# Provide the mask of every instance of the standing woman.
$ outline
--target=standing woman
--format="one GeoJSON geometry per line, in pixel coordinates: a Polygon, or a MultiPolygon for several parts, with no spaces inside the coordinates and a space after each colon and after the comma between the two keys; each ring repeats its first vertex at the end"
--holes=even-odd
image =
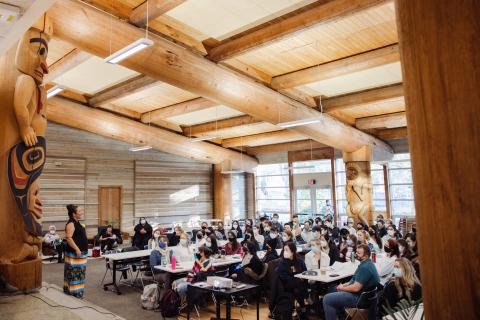
{"type": "Polygon", "coordinates": [[[66,239],[67,243],[65,256],[64,279],[64,284],[63,289],[66,294],[71,295],[78,298],[82,298],[84,294],[86,265],[88,252],[88,242],[85,229],[80,223],[79,221],[82,217],[82,210],[77,206],[70,203],[67,207],[69,219],[66,225],[66,239]]]}

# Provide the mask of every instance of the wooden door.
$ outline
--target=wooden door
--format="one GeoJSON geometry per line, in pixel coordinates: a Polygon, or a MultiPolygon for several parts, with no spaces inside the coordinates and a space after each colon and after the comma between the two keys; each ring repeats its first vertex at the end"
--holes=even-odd
{"type": "Polygon", "coordinates": [[[120,228],[121,224],[122,198],[122,186],[99,186],[99,208],[98,212],[99,216],[99,226],[103,226],[111,224],[115,228],[120,228]]]}

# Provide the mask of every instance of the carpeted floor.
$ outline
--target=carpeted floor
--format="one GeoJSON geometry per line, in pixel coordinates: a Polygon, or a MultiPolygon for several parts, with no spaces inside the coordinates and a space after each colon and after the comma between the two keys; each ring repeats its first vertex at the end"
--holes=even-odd
{"type": "MultiPolygon", "coordinates": [[[[140,301],[141,290],[132,288],[127,286],[121,286],[122,295],[118,295],[114,292],[106,291],[100,285],[102,279],[105,272],[105,260],[101,258],[88,261],[86,277],[86,289],[84,299],[110,311],[128,320],[134,320],[138,319],[147,320],[163,320],[161,313],[142,309],[140,301]]],[[[49,283],[63,286],[63,272],[64,264],[43,264],[43,281],[49,283]]],[[[246,308],[232,308],[232,316],[237,319],[256,319],[255,304],[253,303],[246,308]]],[[[214,305],[210,303],[209,307],[200,310],[201,315],[200,319],[209,319],[214,316],[214,305]]],[[[260,319],[268,319],[268,310],[265,304],[261,304],[260,319]]],[[[106,280],[107,283],[111,279],[108,273],[106,280]]],[[[222,315],[225,315],[224,310],[222,310],[222,315]]],[[[194,316],[193,311],[191,316],[194,316]]]]}

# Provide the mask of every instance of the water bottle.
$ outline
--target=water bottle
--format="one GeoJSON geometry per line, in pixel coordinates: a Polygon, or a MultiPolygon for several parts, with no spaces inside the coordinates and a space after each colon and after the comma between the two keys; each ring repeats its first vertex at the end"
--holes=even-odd
{"type": "Polygon", "coordinates": [[[371,253],[373,254],[371,255],[372,257],[372,262],[375,263],[376,263],[376,255],[375,251],[371,253]]]}
{"type": "Polygon", "coordinates": [[[166,258],[163,254],[161,257],[161,264],[162,266],[166,266],[166,258]]]}
{"type": "Polygon", "coordinates": [[[350,261],[353,263],[355,263],[355,254],[352,250],[350,257],[350,261]]]}
{"type": "Polygon", "coordinates": [[[171,264],[172,270],[175,270],[176,268],[176,257],[173,255],[172,254],[171,260],[171,264]]]}

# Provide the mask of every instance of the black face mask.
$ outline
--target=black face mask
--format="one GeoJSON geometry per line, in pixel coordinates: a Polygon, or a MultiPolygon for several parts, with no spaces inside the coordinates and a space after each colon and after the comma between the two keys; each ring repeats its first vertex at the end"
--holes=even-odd
{"type": "Polygon", "coordinates": [[[200,227],[204,230],[208,227],[205,226],[200,227]]]}
{"type": "Polygon", "coordinates": [[[388,247],[385,246],[384,249],[385,252],[388,253],[392,252],[392,250],[388,247]]]}
{"type": "Polygon", "coordinates": [[[201,255],[198,253],[195,254],[195,255],[198,260],[202,259],[201,258],[201,255]]]}
{"type": "Polygon", "coordinates": [[[232,237],[230,237],[227,239],[231,242],[234,242],[236,239],[232,237]]]}

